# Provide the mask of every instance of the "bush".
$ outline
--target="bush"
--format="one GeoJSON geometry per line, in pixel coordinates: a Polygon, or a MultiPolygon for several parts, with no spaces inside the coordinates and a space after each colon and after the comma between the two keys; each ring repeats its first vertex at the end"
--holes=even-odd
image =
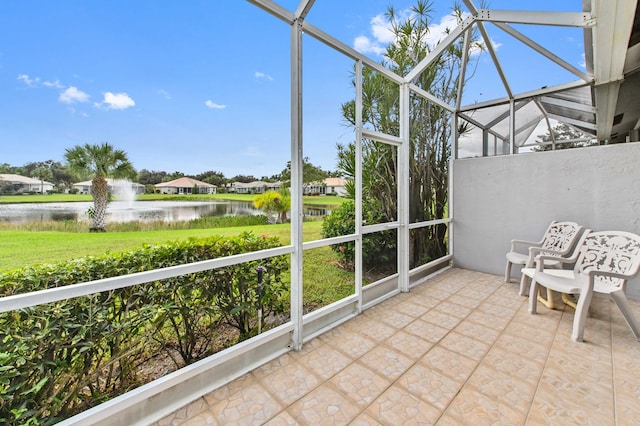
{"type": "MultiPolygon", "coordinates": [[[[366,235],[363,239],[363,266],[374,271],[383,271],[394,265],[396,261],[396,240],[394,232],[384,231],[366,235]]],[[[352,234],[355,232],[355,203],[350,200],[344,202],[341,206],[333,210],[330,215],[325,217],[322,227],[322,234],[324,238],[328,238],[352,234]]],[[[347,243],[332,245],[332,250],[338,254],[342,261],[343,265],[351,267],[355,257],[355,242],[347,242],[347,243]]],[[[380,216],[372,212],[363,211],[364,223],[380,223],[380,216]]]]}
{"type": "MultiPolygon", "coordinates": [[[[160,352],[180,354],[176,364],[189,364],[220,349],[215,338],[223,324],[238,329],[238,339],[247,339],[267,323],[258,324],[257,310],[261,308],[266,315],[284,313],[288,307],[288,287],[280,277],[288,267],[286,255],[266,259],[163,280],[1,314],[0,327],[3,331],[0,344],[0,423],[9,425],[26,424],[52,424],[143,384],[141,369],[160,352]]],[[[227,239],[219,236],[143,247],[124,253],[82,258],[59,264],[37,266],[0,273],[0,294],[6,296],[221,257],[280,246],[278,238],[258,237],[249,232],[227,239]]]]}

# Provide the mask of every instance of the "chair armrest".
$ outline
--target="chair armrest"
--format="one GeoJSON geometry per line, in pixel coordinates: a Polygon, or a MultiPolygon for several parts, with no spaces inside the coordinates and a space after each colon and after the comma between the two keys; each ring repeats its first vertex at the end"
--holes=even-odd
{"type": "Polygon", "coordinates": [[[526,246],[527,248],[530,247],[540,247],[542,244],[544,240],[541,240],[537,242],[531,241],[521,240],[513,239],[515,240],[511,240],[511,247],[510,251],[513,252],[517,252],[516,247],[518,245],[526,246]]]}
{"type": "Polygon", "coordinates": [[[618,273],[610,271],[600,271],[593,269],[589,269],[591,270],[587,270],[583,271],[591,278],[591,277],[595,277],[597,275],[609,277],[618,278],[624,280],[628,280],[634,277],[632,276],[634,275],[624,274],[618,273]]]}
{"type": "Polygon", "coordinates": [[[549,249],[545,249],[540,247],[529,247],[529,257],[527,263],[525,267],[530,268],[534,267],[536,262],[536,257],[540,255],[546,255],[554,260],[559,260],[561,255],[565,254],[565,252],[561,252],[549,249]]]}
{"type": "Polygon", "coordinates": [[[547,260],[551,260],[556,261],[560,263],[575,263],[577,259],[577,256],[573,256],[569,258],[566,258],[554,256],[539,255],[535,257],[536,270],[539,272],[543,272],[544,266],[544,262],[547,260]]]}

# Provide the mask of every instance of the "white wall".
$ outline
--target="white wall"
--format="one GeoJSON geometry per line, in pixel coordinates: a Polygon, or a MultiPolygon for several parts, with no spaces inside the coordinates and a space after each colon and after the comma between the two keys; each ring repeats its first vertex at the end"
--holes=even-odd
{"type": "MultiPolygon", "coordinates": [[[[453,219],[454,265],[461,267],[500,275],[504,275],[505,253],[510,249],[510,239],[539,240],[551,220],[573,221],[595,230],[622,230],[640,234],[640,142],[614,145],[505,156],[455,160],[453,167],[453,219]]],[[[640,279],[635,279],[628,288],[629,296],[640,300],[640,279]]],[[[513,267],[512,276],[519,277],[519,267],[513,267]]]]}

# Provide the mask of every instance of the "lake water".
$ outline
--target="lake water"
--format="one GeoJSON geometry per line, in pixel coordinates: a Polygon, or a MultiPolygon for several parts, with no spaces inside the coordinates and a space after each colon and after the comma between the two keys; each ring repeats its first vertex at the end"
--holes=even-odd
{"type": "MultiPolygon", "coordinates": [[[[232,201],[193,202],[167,201],[137,201],[133,202],[121,201],[114,201],[109,203],[107,217],[107,222],[154,221],[185,221],[210,216],[246,216],[263,214],[262,210],[254,209],[252,202],[232,201]]],[[[87,214],[88,209],[93,206],[93,202],[71,202],[67,203],[0,204],[0,221],[5,222],[16,223],[46,221],[62,221],[66,220],[79,221],[89,221],[87,214]]],[[[309,216],[321,216],[331,212],[322,208],[305,209],[305,214],[309,216]]]]}

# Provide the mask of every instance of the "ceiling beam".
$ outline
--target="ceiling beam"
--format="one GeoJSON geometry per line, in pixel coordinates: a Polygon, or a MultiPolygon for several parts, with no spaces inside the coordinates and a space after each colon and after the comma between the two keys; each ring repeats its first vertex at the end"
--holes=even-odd
{"type": "Polygon", "coordinates": [[[590,13],[582,12],[557,12],[537,11],[515,10],[494,10],[482,9],[477,12],[476,19],[480,21],[499,22],[553,26],[578,27],[590,27],[594,25],[594,21],[590,13]]]}

